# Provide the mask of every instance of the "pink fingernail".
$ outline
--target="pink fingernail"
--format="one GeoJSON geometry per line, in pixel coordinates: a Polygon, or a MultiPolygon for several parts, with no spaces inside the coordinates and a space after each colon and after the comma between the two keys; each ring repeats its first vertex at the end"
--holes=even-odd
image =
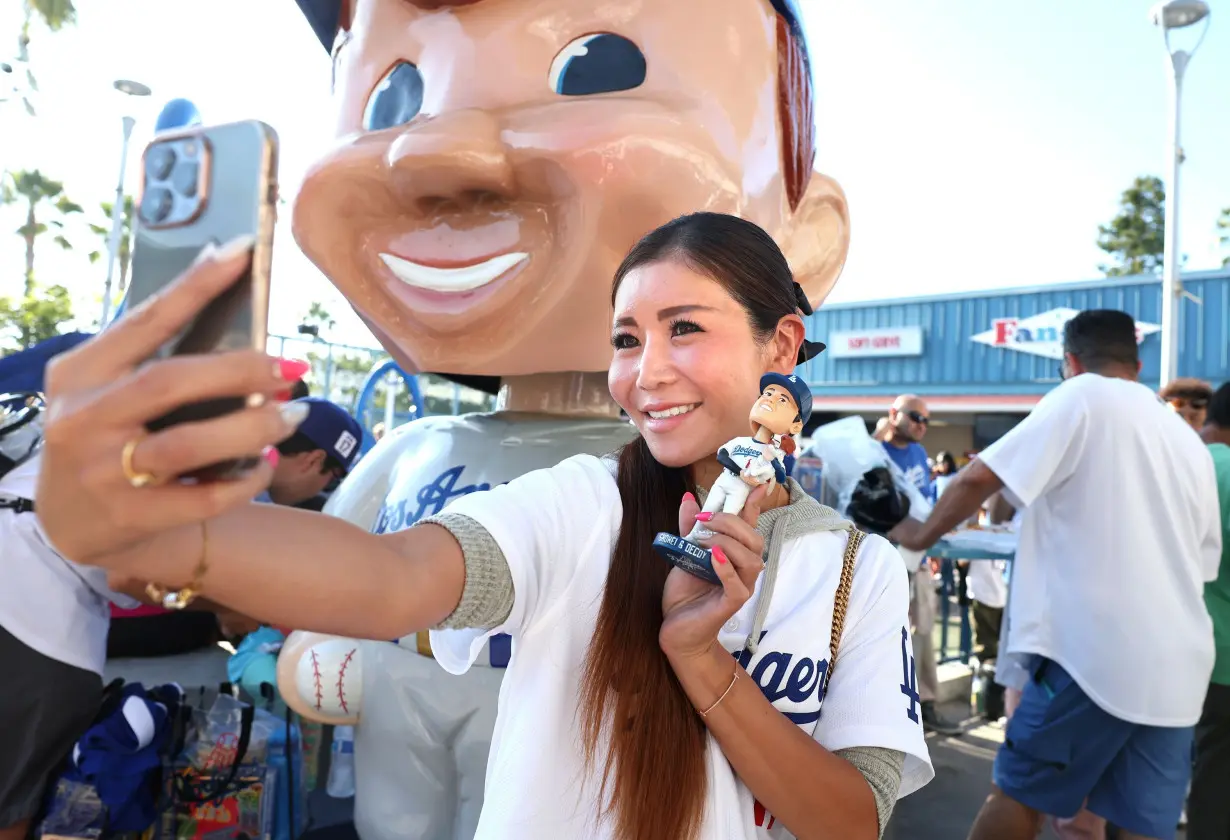
{"type": "Polygon", "coordinates": [[[271,467],[277,468],[280,458],[280,452],[274,447],[268,447],[264,450],[263,455],[264,459],[270,463],[271,467]]]}
{"type": "Polygon", "coordinates": [[[726,556],[720,546],[714,546],[712,549],[712,554],[715,560],[720,564],[724,564],[728,562],[726,556]]]}
{"type": "Polygon", "coordinates": [[[686,503],[690,503],[695,502],[695,498],[691,492],[686,492],[683,497],[683,501],[686,503]]]}
{"type": "Polygon", "coordinates": [[[702,522],[708,522],[712,520],[713,516],[713,512],[706,512],[702,511],[695,516],[695,520],[702,522]]]}

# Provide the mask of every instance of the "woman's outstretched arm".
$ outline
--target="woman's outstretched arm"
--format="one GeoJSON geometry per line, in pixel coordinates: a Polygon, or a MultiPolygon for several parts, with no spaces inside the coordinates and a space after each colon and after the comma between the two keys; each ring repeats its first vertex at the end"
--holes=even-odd
{"type": "MultiPolygon", "coordinates": [[[[425,524],[392,534],[374,535],[335,517],[284,507],[251,503],[207,522],[207,570],[201,581],[201,596],[264,623],[360,638],[391,640],[439,624],[458,606],[465,582],[464,558],[456,539],[442,526],[425,524]]],[[[122,555],[123,575],[173,588],[190,584],[204,546],[200,524],[180,527],[122,555]]]]}

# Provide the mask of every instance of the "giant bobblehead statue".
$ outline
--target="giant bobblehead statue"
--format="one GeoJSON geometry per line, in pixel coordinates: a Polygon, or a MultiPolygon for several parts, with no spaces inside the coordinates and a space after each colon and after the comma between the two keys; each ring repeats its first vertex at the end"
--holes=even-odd
{"type": "MultiPolygon", "coordinates": [[[[333,60],[338,143],[308,174],[294,208],[295,237],[403,368],[499,387],[498,409],[493,414],[422,418],[387,435],[334,495],[326,511],[380,532],[409,527],[466,493],[496,485],[574,454],[612,452],[632,435],[607,394],[611,277],[620,259],[643,234],[676,216],[701,209],[742,214],[776,235],[813,304],[823,299],[839,274],[849,238],[845,200],[835,182],[813,171],[814,139],[811,81],[795,0],[641,0],[618,3],[559,0],[297,0],[333,60]]],[[[511,655],[506,638],[492,640],[486,667],[453,677],[434,664],[427,637],[361,642],[300,633],[289,639],[278,666],[283,695],[302,715],[328,722],[357,721],[357,827],[364,840],[469,840],[477,822],[502,670],[511,655]]]]}

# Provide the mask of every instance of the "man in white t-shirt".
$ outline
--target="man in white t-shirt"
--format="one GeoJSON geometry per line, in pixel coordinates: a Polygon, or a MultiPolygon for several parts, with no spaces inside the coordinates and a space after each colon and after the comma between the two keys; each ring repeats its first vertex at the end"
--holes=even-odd
{"type": "Polygon", "coordinates": [[[42,804],[44,791],[76,740],[86,731],[99,709],[111,601],[129,609],[139,603],[109,590],[105,571],[75,564],[59,556],[46,540],[30,501],[34,498],[40,458],[36,455],[0,477],[0,660],[7,676],[0,686],[0,720],[6,733],[22,736],[0,738],[0,840],[21,840],[42,804]]]}
{"type": "Polygon", "coordinates": [[[1213,461],[1197,436],[1147,388],[1136,381],[1139,365],[1134,319],[1124,312],[1090,309],[1069,320],[1064,329],[1064,382],[1043,398],[1028,418],[988,449],[950,485],[925,524],[907,520],[890,535],[909,548],[926,548],[1001,488],[1013,506],[1024,510],[1000,666],[1015,658],[1029,676],[995,762],[995,786],[971,831],[971,840],[1034,838],[1044,814],[1073,817],[1087,799],[1089,810],[1124,830],[1124,837],[1173,838],[1190,776],[1192,740],[1214,659],[1212,626],[1202,601],[1203,583],[1217,575],[1222,543],[1213,461]]]}

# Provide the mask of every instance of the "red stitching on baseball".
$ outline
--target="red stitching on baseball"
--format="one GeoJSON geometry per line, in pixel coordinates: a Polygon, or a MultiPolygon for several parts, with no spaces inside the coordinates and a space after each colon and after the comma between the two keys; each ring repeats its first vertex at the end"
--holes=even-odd
{"type": "Polygon", "coordinates": [[[338,700],[343,712],[348,714],[348,705],[345,694],[344,683],[345,672],[349,664],[356,653],[356,649],[351,649],[343,659],[339,667],[339,675],[337,683],[338,700]]]}
{"type": "Polygon", "coordinates": [[[313,680],[315,689],[316,701],[315,710],[321,710],[323,701],[322,676],[320,671],[318,657],[315,649],[311,649],[310,653],[313,670],[313,680]]]}

